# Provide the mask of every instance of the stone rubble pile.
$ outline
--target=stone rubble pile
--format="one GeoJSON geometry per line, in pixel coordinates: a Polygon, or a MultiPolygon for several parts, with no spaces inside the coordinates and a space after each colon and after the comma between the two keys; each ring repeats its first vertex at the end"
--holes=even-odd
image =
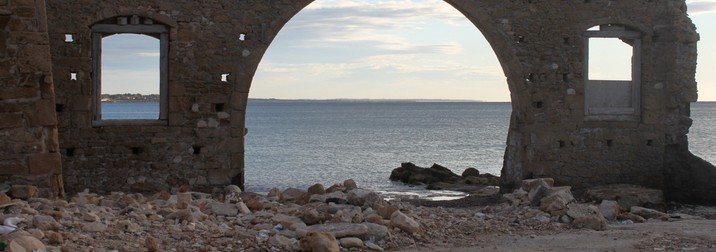
{"type": "MultiPolygon", "coordinates": [[[[573,195],[569,186],[555,187],[553,178],[541,178],[524,180],[520,188],[509,194],[502,195],[513,206],[527,205],[536,207],[550,215],[551,221],[569,224],[575,228],[587,228],[597,230],[605,230],[610,222],[623,224],[642,223],[652,219],[666,221],[672,217],[663,212],[641,206],[664,206],[662,191],[630,185],[617,185],[603,186],[592,189],[587,192],[587,197],[598,204],[579,203],[573,195]]],[[[679,215],[674,218],[698,218],[694,216],[679,215]]]]}
{"type": "Polygon", "coordinates": [[[68,201],[63,199],[54,200],[34,197],[32,186],[15,186],[8,192],[12,197],[0,192],[1,220],[17,217],[22,220],[16,231],[0,236],[0,240],[8,245],[5,251],[266,251],[379,251],[433,244],[449,243],[455,246],[473,246],[484,235],[532,235],[574,228],[606,229],[608,220],[628,219],[640,223],[648,219],[669,219],[667,214],[633,205],[629,212],[624,212],[616,202],[605,200],[599,205],[577,203],[568,187],[554,187],[551,179],[525,180],[520,190],[504,195],[506,201],[487,205],[458,208],[423,207],[399,200],[387,201],[378,193],[359,188],[352,179],[326,188],[319,183],[305,190],[293,188],[282,190],[275,188],[266,195],[241,191],[237,186],[227,186],[222,193],[210,194],[190,191],[181,187],[176,193],[160,192],[150,195],[115,192],[108,195],[99,195],[86,191],[77,194],[68,201]]]}

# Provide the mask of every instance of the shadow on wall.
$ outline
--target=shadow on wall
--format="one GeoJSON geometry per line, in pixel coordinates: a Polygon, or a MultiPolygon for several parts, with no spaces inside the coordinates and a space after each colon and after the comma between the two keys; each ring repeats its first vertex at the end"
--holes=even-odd
{"type": "Polygon", "coordinates": [[[668,200],[672,200],[685,203],[694,203],[701,204],[716,205],[716,166],[693,154],[688,150],[681,148],[676,145],[666,146],[665,157],[665,171],[666,185],[665,196],[668,200]]]}

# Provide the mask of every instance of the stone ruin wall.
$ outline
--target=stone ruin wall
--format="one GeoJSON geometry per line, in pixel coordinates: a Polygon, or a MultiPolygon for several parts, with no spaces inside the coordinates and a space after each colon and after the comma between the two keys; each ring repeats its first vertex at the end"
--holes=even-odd
{"type": "Polygon", "coordinates": [[[53,63],[56,67],[57,102],[64,108],[58,112],[60,135],[64,165],[71,168],[65,170],[66,189],[74,192],[88,188],[93,191],[119,190],[146,191],[166,190],[186,184],[197,190],[209,191],[213,187],[232,183],[243,184],[243,139],[245,112],[250,82],[260,60],[270,40],[290,17],[309,1],[201,1],[74,1],[48,0],[48,6],[53,63]],[[169,27],[169,63],[168,112],[167,125],[135,125],[92,127],[92,41],[90,27],[100,21],[117,17],[134,15],[150,18],[169,27]],[[73,42],[65,42],[65,34],[73,35],[73,42]],[[221,74],[230,74],[226,83],[221,81],[221,74]],[[246,41],[238,40],[241,33],[246,34],[246,41]],[[71,73],[76,73],[77,80],[70,80],[71,73]]]}
{"type": "MultiPolygon", "coordinates": [[[[47,0],[49,35],[55,86],[60,145],[65,186],[70,193],[88,188],[93,191],[127,190],[138,191],[166,190],[186,183],[198,191],[230,183],[243,184],[243,171],[245,110],[252,78],[264,52],[285,23],[312,1],[273,0],[269,1],[149,1],[127,0],[108,1],[70,0],[47,0]],[[103,20],[132,15],[150,18],[169,27],[168,116],[165,125],[132,125],[92,127],[92,25],[103,20]],[[220,75],[230,73],[228,82],[220,82],[220,75]],[[73,35],[74,42],[64,42],[66,34],[73,35]],[[238,34],[246,34],[246,41],[239,41],[238,34]],[[69,77],[74,72],[76,81],[69,77]]],[[[502,179],[506,189],[524,177],[554,177],[557,184],[566,184],[581,188],[598,184],[629,183],[664,189],[668,183],[665,165],[669,151],[688,152],[686,133],[690,125],[689,104],[696,100],[695,66],[697,34],[686,13],[684,0],[639,0],[627,1],[583,0],[579,1],[503,0],[473,1],[447,0],[471,20],[490,43],[502,65],[512,95],[513,113],[509,130],[502,179]],[[641,114],[636,121],[585,120],[584,35],[588,28],[604,24],[624,24],[642,34],[641,114]]],[[[21,157],[25,153],[5,150],[21,157]]],[[[10,107],[2,101],[0,108],[10,107]]],[[[29,130],[25,125],[17,130],[29,130]]]]}
{"type": "Polygon", "coordinates": [[[59,151],[57,121],[55,114],[55,96],[52,78],[52,66],[49,60],[50,53],[44,2],[28,0],[20,1],[2,0],[0,4],[0,53],[0,144],[0,181],[9,184],[32,184],[41,188],[39,194],[47,197],[62,196],[63,189],[61,157],[59,151]]]}

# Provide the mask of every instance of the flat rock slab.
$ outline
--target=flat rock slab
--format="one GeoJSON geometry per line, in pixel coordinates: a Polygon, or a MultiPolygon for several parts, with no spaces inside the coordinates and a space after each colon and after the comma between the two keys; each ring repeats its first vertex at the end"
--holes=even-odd
{"type": "Polygon", "coordinates": [[[623,209],[629,209],[634,206],[641,206],[652,207],[664,204],[663,192],[661,190],[653,189],[635,185],[619,184],[600,186],[587,190],[586,196],[590,199],[600,202],[603,200],[613,200],[618,202],[623,209]]]}
{"type": "Polygon", "coordinates": [[[310,231],[323,232],[327,232],[333,234],[336,238],[349,237],[360,237],[366,235],[368,232],[368,228],[365,224],[342,223],[332,223],[330,224],[322,224],[310,226],[306,229],[309,233],[310,231]]]}

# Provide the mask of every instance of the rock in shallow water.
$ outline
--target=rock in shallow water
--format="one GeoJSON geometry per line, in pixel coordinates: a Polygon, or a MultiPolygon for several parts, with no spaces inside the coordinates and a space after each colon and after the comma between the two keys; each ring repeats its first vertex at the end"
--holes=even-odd
{"type": "Polygon", "coordinates": [[[399,181],[410,184],[430,184],[438,182],[442,182],[453,183],[461,177],[454,173],[449,169],[439,165],[435,164],[429,168],[423,168],[411,163],[402,163],[400,167],[393,170],[390,175],[389,179],[395,181],[399,181]]]}

